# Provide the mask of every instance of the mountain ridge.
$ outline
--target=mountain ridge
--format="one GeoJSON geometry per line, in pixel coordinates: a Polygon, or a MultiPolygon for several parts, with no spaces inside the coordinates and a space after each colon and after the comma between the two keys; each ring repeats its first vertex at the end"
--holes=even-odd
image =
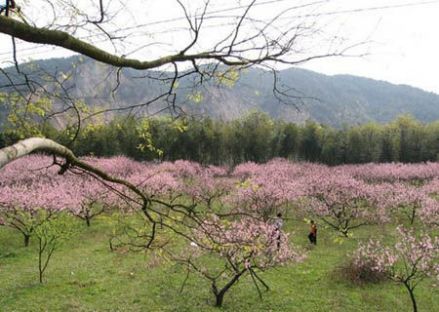
{"type": "MultiPolygon", "coordinates": [[[[236,119],[250,111],[257,110],[265,112],[274,118],[299,123],[309,120],[336,127],[373,122],[386,123],[403,114],[410,114],[424,123],[439,119],[439,94],[404,84],[395,84],[385,81],[345,74],[327,75],[301,68],[290,68],[279,71],[277,84],[285,90],[289,88],[290,97],[281,97],[281,101],[273,95],[273,77],[271,73],[260,68],[251,68],[244,71],[233,85],[218,84],[214,80],[206,82],[203,86],[194,89],[192,86],[195,82],[188,78],[181,79],[178,90],[177,104],[190,114],[205,115],[225,120],[236,119]],[[195,101],[193,97],[195,92],[199,98],[195,101]]],[[[123,69],[119,76],[121,83],[116,92],[112,92],[117,85],[116,72],[110,66],[79,56],[74,57],[43,60],[21,65],[23,72],[27,68],[36,67],[47,73],[62,75],[67,72],[75,72],[67,87],[72,89],[72,96],[82,100],[92,107],[109,108],[119,108],[142,103],[166,91],[166,86],[155,80],[134,78],[146,74],[159,76],[159,71],[137,71],[130,69],[123,69]]],[[[164,106],[162,101],[149,106],[143,113],[152,113],[164,106]]],[[[5,84],[4,76],[0,81],[0,85],[5,84]]],[[[14,82],[21,82],[18,76],[14,82]]],[[[9,67],[8,71],[12,73],[13,69],[9,67]]],[[[54,88],[49,85],[48,89],[54,88]]],[[[37,74],[36,79],[40,79],[37,74]]]]}

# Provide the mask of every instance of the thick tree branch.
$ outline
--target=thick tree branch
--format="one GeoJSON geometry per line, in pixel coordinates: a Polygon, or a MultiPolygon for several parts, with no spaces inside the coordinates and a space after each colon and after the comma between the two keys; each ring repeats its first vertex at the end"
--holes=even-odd
{"type": "Polygon", "coordinates": [[[223,62],[227,64],[226,56],[213,53],[205,52],[189,55],[182,54],[180,53],[163,57],[150,61],[142,61],[135,59],[126,58],[109,53],[91,44],[76,38],[65,32],[61,31],[34,27],[13,19],[2,16],[0,16],[0,33],[7,34],[25,41],[40,44],[47,44],[61,47],[87,56],[104,63],[118,67],[127,67],[140,70],[150,69],[159,67],[163,65],[175,62],[184,62],[196,59],[215,59],[220,60],[224,58],[223,62]]]}
{"type": "Polygon", "coordinates": [[[0,149],[0,168],[17,159],[36,151],[46,151],[56,155],[64,158],[68,161],[75,160],[76,158],[72,151],[61,145],[51,140],[42,138],[30,138],[25,140],[20,141],[10,146],[0,149]]]}

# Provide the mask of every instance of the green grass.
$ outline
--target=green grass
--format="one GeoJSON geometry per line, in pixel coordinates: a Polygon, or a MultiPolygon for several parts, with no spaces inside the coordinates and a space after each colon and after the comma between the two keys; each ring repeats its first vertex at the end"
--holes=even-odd
{"type": "MultiPolygon", "coordinates": [[[[214,300],[207,281],[192,274],[181,294],[180,287],[186,275],[184,269],[144,253],[110,252],[108,245],[108,236],[111,230],[105,217],[94,220],[90,228],[82,227],[80,233],[55,252],[47,270],[44,284],[38,284],[37,257],[37,247],[34,240],[28,248],[23,247],[22,237],[10,228],[0,227],[0,311],[219,311],[408,311],[412,310],[407,292],[401,286],[390,282],[357,286],[345,281],[335,270],[346,261],[346,255],[355,249],[357,240],[393,232],[391,228],[387,230],[376,226],[369,226],[355,232],[355,237],[347,240],[342,244],[334,243],[332,230],[320,228],[318,245],[311,249],[306,238],[308,226],[302,222],[292,221],[287,222],[287,229],[292,233],[294,242],[307,250],[308,258],[302,263],[274,269],[260,274],[271,288],[260,301],[249,276],[245,277],[225,295],[223,308],[219,309],[212,306],[214,300]]],[[[431,286],[431,281],[426,280],[415,290],[420,311],[439,311],[439,290],[431,286]]]]}

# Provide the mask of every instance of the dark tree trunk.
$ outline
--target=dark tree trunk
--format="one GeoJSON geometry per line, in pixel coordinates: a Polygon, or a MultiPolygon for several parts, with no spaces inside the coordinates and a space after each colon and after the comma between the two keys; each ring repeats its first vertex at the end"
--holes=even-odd
{"type": "Polygon", "coordinates": [[[215,306],[217,307],[221,307],[222,305],[225,292],[220,292],[217,294],[215,294],[216,298],[216,301],[215,306]]]}
{"type": "Polygon", "coordinates": [[[414,289],[410,287],[411,286],[407,283],[404,283],[405,286],[409,293],[411,301],[412,302],[413,312],[417,312],[418,311],[417,306],[417,305],[414,294],[414,289]]]}
{"type": "Polygon", "coordinates": [[[43,282],[43,274],[44,270],[42,266],[42,256],[43,250],[41,238],[39,240],[39,256],[38,260],[39,276],[39,281],[41,285],[43,282]]]}
{"type": "Polygon", "coordinates": [[[24,236],[24,246],[27,247],[29,246],[30,239],[30,235],[28,234],[23,234],[24,236]]]}
{"type": "Polygon", "coordinates": [[[411,213],[410,220],[410,224],[413,225],[416,217],[416,211],[414,208],[411,213]]]}
{"type": "Polygon", "coordinates": [[[229,281],[219,292],[215,281],[212,282],[212,290],[215,296],[216,300],[215,306],[217,307],[221,307],[223,302],[223,299],[225,294],[239,279],[242,274],[248,270],[246,269],[243,270],[236,273],[230,281],[229,281]]]}

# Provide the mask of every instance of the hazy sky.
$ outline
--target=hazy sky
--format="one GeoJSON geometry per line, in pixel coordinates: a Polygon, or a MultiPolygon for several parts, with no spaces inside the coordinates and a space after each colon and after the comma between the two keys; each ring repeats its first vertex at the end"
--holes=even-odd
{"type": "MultiPolygon", "coordinates": [[[[400,84],[409,84],[430,91],[439,93],[439,1],[407,0],[334,0],[325,2],[306,10],[297,10],[284,15],[285,25],[305,15],[319,14],[319,26],[326,32],[347,38],[349,43],[369,42],[353,52],[368,54],[362,57],[336,58],[324,59],[307,63],[302,67],[328,74],[350,74],[368,77],[400,84]]],[[[187,40],[180,28],[186,25],[184,19],[177,20],[183,16],[182,11],[175,0],[125,0],[131,11],[123,12],[111,27],[115,29],[123,27],[124,29],[141,24],[148,24],[148,43],[154,42],[159,44],[151,45],[147,44],[143,49],[137,50],[141,43],[146,42],[145,33],[140,33],[138,29],[130,32],[131,38],[120,51],[124,53],[133,52],[129,56],[146,59],[174,50],[177,45],[183,45],[187,40]],[[166,23],[153,23],[164,20],[173,20],[166,23]]],[[[251,16],[255,18],[266,19],[293,5],[312,2],[312,0],[281,0],[277,1],[258,0],[259,6],[252,9],[251,16]]],[[[36,59],[69,55],[65,50],[44,46],[34,46],[18,41],[19,60],[36,59]]],[[[26,1],[36,6],[24,12],[40,25],[44,25],[46,17],[50,15],[46,8],[37,5],[41,0],[26,1]]],[[[10,38],[0,34],[0,67],[8,66],[11,60],[10,38]]],[[[248,0],[212,0],[208,11],[217,11],[248,3],[248,0]]],[[[211,21],[203,35],[208,39],[215,40],[220,31],[215,29],[215,22],[211,21]]],[[[188,6],[188,11],[192,14],[200,13],[201,0],[185,1],[188,6]]],[[[239,14],[243,9],[217,14],[239,14]]],[[[76,2],[85,5],[91,0],[81,0],[76,2]]],[[[103,45],[104,49],[113,49],[113,46],[103,45]]],[[[100,45],[100,40],[90,40],[100,45]]]]}
{"type": "Polygon", "coordinates": [[[324,60],[308,64],[304,67],[329,74],[342,73],[349,73],[397,83],[409,84],[433,92],[439,93],[439,1],[422,5],[423,1],[366,1],[356,0],[351,2],[356,4],[364,3],[368,6],[380,6],[384,4],[411,3],[420,4],[415,6],[348,14],[340,16],[340,23],[347,25],[344,30],[349,38],[359,40],[370,31],[370,39],[374,42],[369,45],[369,56],[362,58],[342,58],[335,60],[324,60]]]}

